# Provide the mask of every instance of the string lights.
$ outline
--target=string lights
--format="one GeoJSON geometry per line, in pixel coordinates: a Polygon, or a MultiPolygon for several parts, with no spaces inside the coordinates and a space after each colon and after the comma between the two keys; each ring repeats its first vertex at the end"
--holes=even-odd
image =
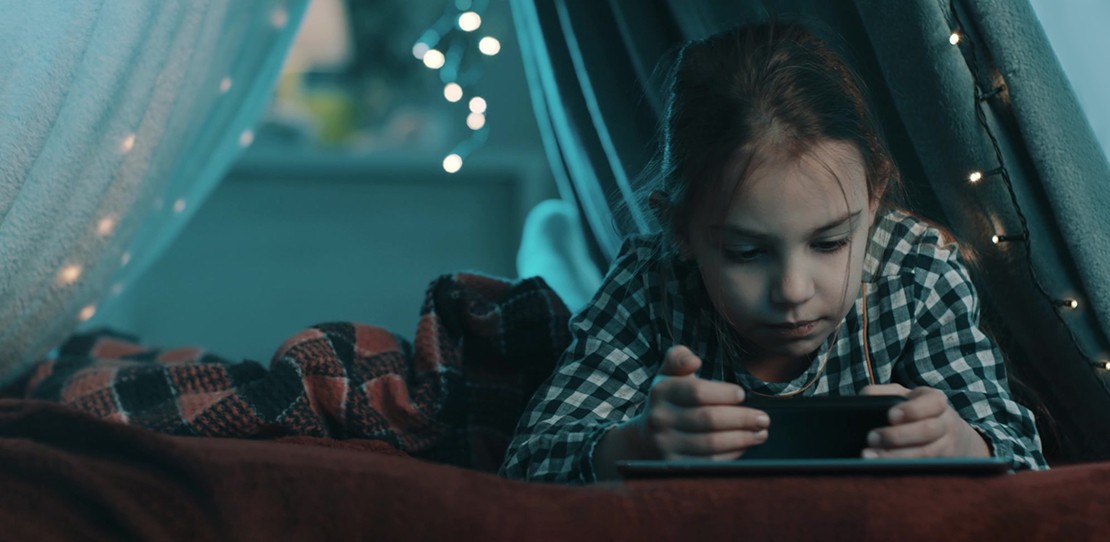
{"type": "Polygon", "coordinates": [[[1000,168],[996,168],[984,172],[976,170],[971,172],[968,177],[969,182],[973,184],[977,183],[985,177],[1000,174],[1003,170],[1000,168]]]}
{"type": "Polygon", "coordinates": [[[465,159],[488,140],[487,105],[486,99],[474,94],[475,87],[482,75],[483,63],[480,58],[495,56],[501,51],[501,42],[491,35],[481,35],[484,14],[488,6],[489,0],[451,0],[440,18],[423,32],[412,48],[412,55],[429,69],[438,71],[440,81],[444,84],[443,93],[444,99],[451,103],[458,103],[468,96],[465,122],[471,134],[454,147],[444,158],[442,166],[447,173],[457,173],[461,168],[465,159]]]}
{"type": "MultiPolygon", "coordinates": [[[[984,111],[985,103],[992,98],[1003,96],[1008,91],[1005,83],[996,84],[988,92],[983,92],[980,87],[978,59],[974,45],[960,29],[961,25],[951,24],[960,17],[953,0],[948,3],[950,18],[950,27],[957,28],[949,33],[948,41],[952,46],[966,45],[960,49],[971,72],[974,80],[975,109],[978,122],[990,140],[998,162],[1001,166],[986,171],[974,170],[968,176],[968,181],[975,185],[988,176],[1000,176],[1009,193],[1010,199],[1021,226],[1020,233],[998,234],[992,235],[991,242],[995,245],[999,245],[1026,242],[1030,239],[1027,220],[1021,209],[1008,172],[1004,165],[1001,147],[989,125],[984,111]]],[[[1031,251],[1027,245],[1024,253],[1033,283],[1041,294],[1054,306],[1070,312],[1079,310],[1079,301],[1074,298],[1062,298],[1052,295],[1041,283],[1032,262],[1031,251]]],[[[1091,366],[1106,371],[1110,371],[1110,359],[1104,358],[1090,361],[1091,366]]],[[[1066,321],[1061,320],[1069,334],[1073,344],[1081,353],[1085,350],[1066,321]]],[[[1089,360],[1094,357],[1084,353],[1089,360]]],[[[1058,319],[1061,313],[1057,312],[1058,319]]]]}

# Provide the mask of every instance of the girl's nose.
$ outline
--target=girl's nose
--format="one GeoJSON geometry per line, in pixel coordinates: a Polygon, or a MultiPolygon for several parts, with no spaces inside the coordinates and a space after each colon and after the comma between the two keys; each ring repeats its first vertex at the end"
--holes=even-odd
{"type": "Polygon", "coordinates": [[[778,278],[773,283],[771,289],[771,301],[778,305],[794,306],[799,305],[813,297],[815,293],[815,285],[809,273],[805,271],[804,266],[789,262],[784,264],[778,278]]]}

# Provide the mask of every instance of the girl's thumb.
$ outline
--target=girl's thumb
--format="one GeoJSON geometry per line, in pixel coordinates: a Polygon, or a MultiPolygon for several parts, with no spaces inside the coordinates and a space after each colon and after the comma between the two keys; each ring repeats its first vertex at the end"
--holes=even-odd
{"type": "Polygon", "coordinates": [[[664,362],[660,374],[667,376],[685,376],[694,374],[700,368],[701,362],[700,358],[693,353],[688,347],[681,345],[670,347],[665,355],[664,362]]]}

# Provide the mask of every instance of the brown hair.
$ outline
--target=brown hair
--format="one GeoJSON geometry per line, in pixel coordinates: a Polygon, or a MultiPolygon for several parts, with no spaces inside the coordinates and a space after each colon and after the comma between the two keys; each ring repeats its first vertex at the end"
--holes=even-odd
{"type": "Polygon", "coordinates": [[[900,176],[884,141],[862,80],[841,55],[804,25],[791,22],[773,22],[737,27],[702,40],[687,42],[679,51],[667,79],[665,115],[660,134],[660,154],[649,167],[652,179],[637,192],[655,211],[664,231],[685,236],[692,217],[704,211],[723,213],[729,199],[719,197],[736,189],[724,175],[724,167],[736,149],[763,146],[773,136],[775,150],[796,158],[821,140],[849,142],[860,151],[865,167],[869,197],[881,196],[881,206],[898,206],[902,193],[900,176]]]}

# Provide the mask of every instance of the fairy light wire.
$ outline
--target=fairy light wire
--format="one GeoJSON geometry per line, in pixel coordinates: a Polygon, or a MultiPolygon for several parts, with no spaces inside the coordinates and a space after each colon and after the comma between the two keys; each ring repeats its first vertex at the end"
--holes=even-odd
{"type": "MultiPolygon", "coordinates": [[[[999,235],[992,237],[992,242],[996,238],[1010,238],[1004,240],[1019,240],[1026,243],[1024,257],[1034,286],[1051,305],[1060,306],[1060,299],[1053,295],[1044,287],[1033,263],[1028,221],[1019,204],[1008,169],[1006,168],[1001,147],[987,120],[984,105],[988,99],[1006,90],[1005,82],[995,87],[987,94],[982,93],[979,83],[980,79],[979,60],[975,44],[965,29],[969,27],[964,24],[955,4],[957,0],[948,0],[948,8],[949,16],[947,20],[950,28],[955,28],[951,34],[959,37],[953,45],[961,45],[960,50],[973,77],[974,103],[977,121],[989,139],[999,166],[991,171],[1002,178],[1021,228],[1021,233],[1007,236],[999,235]],[[972,59],[968,63],[968,54],[972,59]]],[[[1089,360],[1096,358],[1089,354],[1059,310],[1053,310],[1054,315],[1067,332],[1073,345],[1079,353],[1089,360]]],[[[1099,366],[1101,362],[1091,362],[1099,366]]],[[[984,178],[988,172],[982,172],[984,178]]],[[[1110,369],[1110,363],[1105,368],[1110,369]]]]}

